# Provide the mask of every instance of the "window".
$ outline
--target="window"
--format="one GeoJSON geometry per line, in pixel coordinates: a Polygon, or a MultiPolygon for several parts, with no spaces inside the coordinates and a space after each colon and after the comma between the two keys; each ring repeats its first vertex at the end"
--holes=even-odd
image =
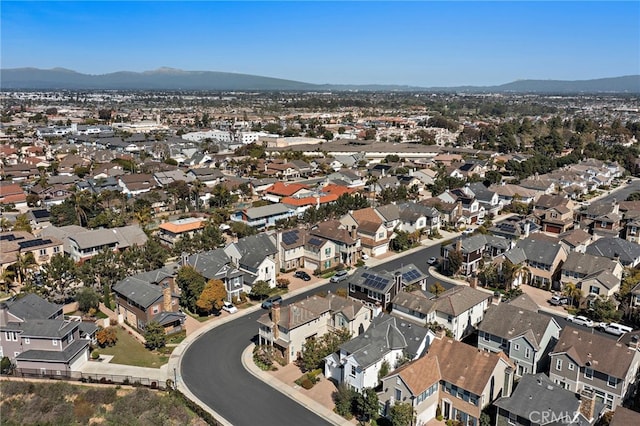
{"type": "Polygon", "coordinates": [[[561,359],[557,359],[556,362],[556,370],[561,370],[562,368],[562,361],[561,359]]]}
{"type": "Polygon", "coordinates": [[[46,249],[41,249],[40,248],[39,253],[41,256],[45,256],[47,253],[46,254],[46,249]]]}
{"type": "Polygon", "coordinates": [[[329,247],[325,249],[325,256],[330,256],[331,254],[331,248],[329,247]]]}
{"type": "Polygon", "coordinates": [[[592,379],[593,377],[593,369],[589,368],[590,367],[585,367],[584,373],[584,377],[588,379],[592,379]]]}
{"type": "Polygon", "coordinates": [[[601,222],[601,227],[604,228],[606,227],[606,222],[604,221],[601,222]]]}
{"type": "Polygon", "coordinates": [[[519,344],[515,343],[517,344],[514,344],[514,349],[515,351],[519,351],[520,347],[519,344]]]}
{"type": "Polygon", "coordinates": [[[355,366],[351,366],[351,374],[349,374],[353,377],[357,376],[356,375],[356,368],[355,366]]]}
{"type": "Polygon", "coordinates": [[[13,332],[5,332],[5,340],[10,341],[17,341],[17,333],[12,331],[13,332]]]}
{"type": "Polygon", "coordinates": [[[153,309],[153,314],[157,314],[159,311],[159,310],[158,306],[154,306],[153,309]]]}
{"type": "Polygon", "coordinates": [[[616,388],[617,384],[617,380],[615,377],[609,376],[608,378],[608,382],[607,384],[609,387],[616,388]]]}
{"type": "Polygon", "coordinates": [[[401,390],[396,388],[395,391],[395,399],[396,401],[400,401],[402,397],[402,392],[401,390]]]}
{"type": "Polygon", "coordinates": [[[600,288],[592,285],[591,287],[590,285],[589,293],[592,294],[599,294],[600,290],[600,288]]]}
{"type": "Polygon", "coordinates": [[[530,348],[526,347],[528,348],[525,348],[525,358],[530,358],[530,348]]]}
{"type": "Polygon", "coordinates": [[[508,423],[512,425],[515,425],[517,421],[517,415],[514,413],[509,412],[508,423]]]}
{"type": "Polygon", "coordinates": [[[575,364],[571,363],[568,364],[568,369],[572,371],[574,370],[575,366],[575,364]]]}
{"type": "Polygon", "coordinates": [[[487,333],[483,333],[483,340],[486,341],[490,341],[490,335],[487,333]]]}
{"type": "Polygon", "coordinates": [[[60,253],[60,248],[61,247],[57,246],[53,248],[53,252],[56,253],[60,253]]]}

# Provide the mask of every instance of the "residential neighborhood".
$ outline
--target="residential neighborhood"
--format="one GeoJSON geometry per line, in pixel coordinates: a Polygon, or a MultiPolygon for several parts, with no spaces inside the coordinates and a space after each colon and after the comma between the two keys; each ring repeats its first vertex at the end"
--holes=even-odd
{"type": "Polygon", "coordinates": [[[175,100],[165,94],[150,102],[138,92],[127,93],[120,104],[100,92],[83,103],[67,93],[3,92],[0,198],[2,229],[0,236],[0,351],[3,378],[46,378],[128,384],[134,381],[179,392],[217,419],[216,395],[205,396],[199,376],[242,383],[246,380],[315,407],[314,413],[336,424],[376,421],[410,425],[472,425],[549,424],[533,418],[540,413],[589,426],[634,416],[640,405],[638,390],[640,309],[640,178],[638,113],[611,108],[627,99],[535,96],[536,109],[518,94],[510,96],[510,116],[449,115],[438,103],[485,105],[488,100],[471,95],[437,95],[394,115],[383,111],[387,104],[368,94],[326,95],[349,104],[354,99],[373,108],[328,109],[323,115],[303,106],[293,107],[268,93],[227,93],[224,101],[203,101],[197,108],[170,107],[175,100]],[[259,102],[279,104],[282,116],[264,115],[259,102]],[[129,366],[132,348],[150,359],[129,366]],[[559,125],[565,128],[564,143],[551,144],[559,125]],[[409,413],[409,422],[398,421],[402,409],[409,413]],[[594,122],[607,131],[597,132],[587,125],[594,122]],[[590,113],[575,113],[575,103],[590,113]],[[119,352],[127,341],[129,354],[119,352]]]}

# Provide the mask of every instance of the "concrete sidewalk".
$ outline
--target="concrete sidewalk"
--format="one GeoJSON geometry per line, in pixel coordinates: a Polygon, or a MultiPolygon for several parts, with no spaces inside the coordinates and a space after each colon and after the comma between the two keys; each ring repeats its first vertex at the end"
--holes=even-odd
{"type": "Polygon", "coordinates": [[[168,365],[166,364],[158,368],[153,368],[139,367],[121,364],[113,364],[109,362],[112,357],[110,356],[101,355],[101,361],[95,361],[91,360],[87,361],[80,367],[79,371],[85,374],[109,376],[109,375],[124,376],[135,378],[146,378],[152,381],[157,381],[164,384],[168,378],[174,379],[168,373],[168,365]]]}

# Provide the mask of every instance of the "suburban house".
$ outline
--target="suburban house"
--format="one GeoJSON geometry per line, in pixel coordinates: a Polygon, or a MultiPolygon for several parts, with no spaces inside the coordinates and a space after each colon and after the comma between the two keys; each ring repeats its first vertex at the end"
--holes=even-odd
{"type": "Polygon", "coordinates": [[[461,188],[446,191],[436,197],[447,203],[455,203],[460,202],[462,206],[462,215],[458,220],[466,225],[474,224],[485,215],[485,210],[483,206],[481,206],[475,195],[468,185],[461,188]]]}
{"type": "Polygon", "coordinates": [[[275,236],[277,241],[276,245],[279,252],[278,255],[281,271],[289,271],[305,267],[305,242],[307,235],[305,231],[298,229],[291,229],[289,230],[276,232],[275,236]]]}
{"type": "Polygon", "coordinates": [[[441,226],[440,219],[440,214],[437,209],[413,202],[408,202],[398,205],[400,223],[399,229],[405,232],[413,233],[414,232],[423,232],[427,234],[438,232],[441,226]]]}
{"type": "Polygon", "coordinates": [[[391,408],[398,402],[405,402],[411,404],[416,414],[415,425],[422,425],[436,418],[437,408],[439,404],[440,384],[442,378],[437,358],[423,357],[400,367],[382,379],[382,389],[378,394],[379,401],[384,404],[381,410],[382,415],[389,416],[391,408]]]}
{"type": "Polygon", "coordinates": [[[186,172],[185,177],[193,181],[197,180],[203,184],[208,187],[213,187],[219,184],[223,181],[225,177],[219,169],[205,167],[191,169],[186,172]]]}
{"type": "Polygon", "coordinates": [[[334,251],[335,263],[340,263],[349,267],[353,267],[361,257],[361,240],[354,229],[347,230],[346,227],[336,220],[329,220],[315,225],[309,232],[310,235],[323,238],[334,243],[335,247],[334,251]]]}
{"type": "Polygon", "coordinates": [[[348,293],[350,298],[357,300],[367,305],[383,310],[387,307],[397,294],[409,286],[425,290],[427,275],[413,264],[407,264],[396,270],[390,272],[384,271],[375,271],[368,269],[358,269],[354,274],[349,277],[348,284],[348,293]]]}
{"type": "MultiPolygon", "coordinates": [[[[500,260],[507,259],[514,265],[518,265],[522,264],[526,266],[526,281],[528,284],[549,289],[552,288],[559,288],[560,284],[560,268],[567,256],[567,252],[560,243],[546,237],[539,236],[542,234],[535,234],[523,239],[519,240],[514,248],[504,253],[500,260]]],[[[514,281],[514,285],[518,285],[521,283],[518,276],[514,281]]]]}
{"type": "Polygon", "coordinates": [[[595,401],[595,396],[593,392],[584,391],[580,394],[564,389],[549,379],[545,374],[527,374],[521,377],[511,396],[505,396],[494,402],[497,412],[496,426],[526,426],[559,424],[591,426],[604,414],[604,404],[595,401]]]}
{"type": "Polygon", "coordinates": [[[222,247],[214,250],[198,253],[188,256],[181,257],[181,266],[190,266],[207,280],[219,280],[224,283],[227,294],[227,301],[232,301],[239,298],[242,291],[244,291],[244,274],[238,267],[234,266],[230,258],[222,247]]]}
{"type": "Polygon", "coordinates": [[[502,303],[491,306],[486,312],[483,320],[478,326],[478,340],[477,345],[479,349],[495,353],[504,352],[515,365],[515,376],[522,376],[526,374],[534,374],[544,370],[546,366],[545,362],[549,351],[558,339],[561,328],[553,317],[541,314],[536,311],[527,310],[509,303],[502,303]]]}
{"type": "MultiPolygon", "coordinates": [[[[640,413],[624,407],[620,406],[616,408],[608,426],[624,426],[636,424],[640,424],[640,413]]],[[[636,160],[636,164],[640,164],[640,160],[636,160]]]]}
{"type": "Polygon", "coordinates": [[[296,195],[307,194],[313,193],[306,184],[298,183],[286,183],[277,181],[266,189],[263,198],[264,199],[274,203],[279,203],[281,199],[288,197],[292,197],[296,195]]]}
{"type": "Polygon", "coordinates": [[[630,341],[627,345],[617,343],[606,336],[594,333],[590,330],[585,330],[567,326],[563,330],[555,347],[550,354],[550,360],[549,378],[561,387],[574,392],[579,393],[585,390],[595,392],[597,402],[604,403],[608,410],[612,410],[621,405],[626,398],[633,394],[637,385],[636,381],[640,362],[640,353],[637,342],[630,341]]]}
{"type": "Polygon", "coordinates": [[[53,376],[69,375],[71,371],[75,371],[89,359],[90,343],[97,330],[96,325],[77,321],[65,320],[62,313],[62,306],[50,303],[35,294],[26,294],[23,298],[0,302],[0,356],[9,358],[18,368],[32,373],[36,372],[43,375],[53,376]]]}
{"type": "Polygon", "coordinates": [[[13,183],[0,182],[0,207],[8,207],[12,205],[21,212],[24,212],[28,210],[26,195],[22,188],[19,184],[13,183]]]}
{"type": "Polygon", "coordinates": [[[383,221],[372,207],[366,208],[349,212],[340,219],[340,222],[349,229],[356,228],[357,235],[360,237],[362,252],[370,256],[375,257],[387,253],[389,241],[389,235],[387,229],[384,225],[383,221]]]}
{"type": "Polygon", "coordinates": [[[521,216],[512,216],[496,223],[487,230],[493,235],[503,237],[512,240],[517,240],[521,238],[527,238],[529,235],[540,231],[540,228],[534,221],[527,217],[521,216]]]}
{"type": "Polygon", "coordinates": [[[392,315],[405,319],[420,323],[424,325],[437,324],[450,331],[456,340],[461,340],[473,332],[475,328],[483,319],[486,311],[490,305],[492,296],[484,291],[464,286],[455,286],[437,296],[418,290],[411,292],[400,292],[392,300],[392,315]]]}
{"type": "Polygon", "coordinates": [[[497,193],[500,201],[501,201],[506,205],[510,204],[514,201],[526,204],[528,204],[532,202],[541,195],[539,191],[526,188],[518,185],[502,183],[503,184],[493,185],[489,186],[489,190],[493,191],[497,193]]]}
{"type": "Polygon", "coordinates": [[[304,268],[312,271],[321,273],[321,272],[337,268],[341,264],[340,260],[340,256],[338,252],[338,246],[332,241],[318,236],[305,234],[303,247],[304,253],[304,268]]]}
{"type": "Polygon", "coordinates": [[[605,237],[597,240],[590,244],[586,249],[586,253],[598,256],[603,256],[612,259],[617,259],[625,267],[635,267],[640,264],[640,244],[635,243],[616,237],[605,237]]]}
{"type": "Polygon", "coordinates": [[[480,206],[484,208],[486,214],[497,215],[504,206],[504,202],[500,200],[500,198],[496,192],[492,190],[487,187],[481,182],[477,182],[469,184],[469,188],[473,193],[480,206]]]}
{"type": "Polygon", "coordinates": [[[258,333],[259,344],[273,346],[280,350],[287,363],[293,362],[300,356],[306,341],[320,337],[333,330],[346,329],[356,336],[364,332],[371,323],[373,314],[370,309],[365,306],[333,294],[330,294],[326,297],[313,296],[298,302],[283,306],[276,304],[271,308],[270,312],[263,315],[258,319],[259,328],[258,333]]]}
{"type": "Polygon", "coordinates": [[[6,267],[17,262],[19,257],[31,253],[35,262],[39,266],[48,263],[54,255],[63,253],[63,242],[54,237],[46,238],[36,237],[30,233],[23,231],[9,231],[0,233],[0,244],[2,251],[0,254],[0,272],[4,271],[6,267]]]}
{"type": "Polygon", "coordinates": [[[139,195],[145,192],[148,192],[157,186],[156,180],[154,178],[152,174],[131,174],[119,176],[118,183],[121,188],[123,193],[129,196],[139,195]]]}
{"type": "Polygon", "coordinates": [[[384,225],[387,230],[387,234],[391,239],[394,232],[400,224],[400,213],[398,205],[394,204],[387,204],[389,205],[379,206],[374,209],[376,213],[382,220],[384,225]]]}
{"type": "Polygon", "coordinates": [[[325,376],[339,383],[344,383],[360,393],[366,388],[375,388],[379,382],[379,374],[385,362],[391,370],[398,367],[401,363],[419,358],[428,347],[435,336],[432,332],[423,327],[409,323],[385,314],[381,314],[375,317],[365,332],[342,344],[337,352],[325,357],[325,376]]]}
{"type": "Polygon", "coordinates": [[[289,207],[282,204],[273,204],[264,206],[250,208],[236,212],[231,215],[230,220],[241,222],[258,229],[263,229],[275,226],[277,221],[287,219],[294,215],[294,210],[289,207]]]}
{"type": "Polygon", "coordinates": [[[572,283],[582,290],[583,299],[591,296],[589,295],[610,297],[619,290],[624,269],[621,263],[617,260],[589,254],[576,252],[570,252],[567,257],[561,268],[561,275],[560,279],[562,288],[568,283],[572,283]]]}
{"type": "Polygon", "coordinates": [[[276,286],[276,275],[278,271],[278,261],[277,257],[278,251],[275,244],[275,239],[271,236],[264,233],[260,233],[252,236],[248,236],[230,244],[225,247],[224,251],[230,259],[234,267],[244,272],[244,280],[245,290],[247,293],[251,291],[251,287],[258,281],[265,281],[272,288],[276,286]]]}
{"type": "Polygon", "coordinates": [[[593,236],[584,230],[580,229],[573,229],[563,234],[559,235],[560,241],[563,246],[568,253],[575,252],[579,252],[584,253],[587,247],[593,240],[593,236]]]}
{"type": "Polygon", "coordinates": [[[469,276],[475,273],[479,270],[481,260],[492,260],[510,250],[513,246],[513,241],[503,237],[483,234],[477,234],[465,238],[463,237],[458,238],[455,242],[446,246],[442,247],[442,254],[444,261],[443,267],[447,270],[449,263],[449,256],[452,251],[459,251],[462,255],[462,265],[458,273],[465,276],[469,276]]]}
{"type": "MultiPolygon", "coordinates": [[[[444,419],[460,420],[464,425],[479,426],[480,417],[483,410],[498,398],[510,395],[513,387],[513,365],[503,353],[496,354],[478,350],[477,348],[449,338],[433,339],[425,356],[414,362],[439,367],[440,379],[437,399],[444,419]]],[[[406,401],[420,396],[403,386],[402,381],[390,375],[383,379],[383,391],[379,396],[380,403],[385,405],[386,411],[397,401],[406,401]]],[[[432,420],[436,410],[429,404],[422,404],[424,412],[417,412],[417,416],[424,421],[432,420]]]]}
{"type": "Polygon", "coordinates": [[[533,216],[543,232],[558,234],[564,233],[573,227],[573,212],[574,204],[572,200],[561,196],[544,194],[538,200],[534,202],[533,216]]]}
{"type": "Polygon", "coordinates": [[[117,228],[88,230],[85,228],[75,225],[67,225],[69,226],[57,227],[51,226],[43,229],[41,233],[41,237],[57,238],[63,242],[64,252],[76,262],[82,262],[98,254],[104,250],[121,251],[135,245],[140,246],[144,245],[147,241],[148,237],[140,227],[136,225],[131,225],[117,228]]]}
{"type": "Polygon", "coordinates": [[[173,246],[176,242],[185,236],[192,238],[197,233],[202,231],[206,224],[206,219],[202,218],[185,218],[166,222],[160,224],[158,227],[157,235],[161,242],[169,246],[173,246]]]}
{"type": "Polygon", "coordinates": [[[143,273],[128,277],[114,285],[112,289],[115,295],[116,312],[124,321],[140,330],[144,330],[149,322],[156,322],[163,326],[165,333],[170,334],[182,331],[186,316],[180,311],[179,296],[174,279],[175,273],[172,269],[162,268],[158,270],[143,273]]]}

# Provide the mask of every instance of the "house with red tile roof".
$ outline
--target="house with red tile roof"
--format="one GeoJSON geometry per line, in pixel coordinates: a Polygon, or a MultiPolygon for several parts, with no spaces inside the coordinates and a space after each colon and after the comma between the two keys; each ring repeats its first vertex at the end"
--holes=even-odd
{"type": "Polygon", "coordinates": [[[22,212],[26,211],[28,208],[26,199],[26,195],[20,185],[13,183],[0,183],[0,206],[5,207],[10,205],[14,205],[16,209],[22,212]]]}

